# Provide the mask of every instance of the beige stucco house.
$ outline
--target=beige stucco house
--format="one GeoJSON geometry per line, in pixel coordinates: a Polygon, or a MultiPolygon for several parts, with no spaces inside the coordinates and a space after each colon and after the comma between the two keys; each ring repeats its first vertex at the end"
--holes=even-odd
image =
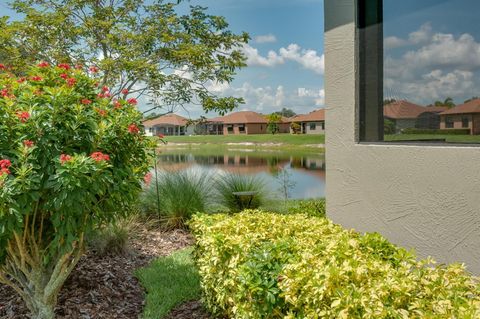
{"type": "Polygon", "coordinates": [[[193,126],[188,126],[188,119],[178,115],[174,114],[169,114],[160,116],[153,119],[147,120],[142,123],[145,129],[145,134],[148,136],[156,136],[160,134],[165,136],[178,135],[191,135],[195,132],[193,126]]]}
{"type": "Polygon", "coordinates": [[[464,262],[472,272],[480,273],[480,168],[479,163],[480,147],[443,144],[424,144],[417,142],[393,143],[383,142],[383,13],[380,1],[325,0],[325,46],[326,120],[328,124],[326,135],[327,182],[326,186],[327,214],[335,222],[362,232],[379,232],[398,245],[415,249],[421,257],[432,256],[440,262],[464,262]],[[367,16],[365,4],[370,6],[367,16]]]}
{"type": "Polygon", "coordinates": [[[463,129],[467,130],[472,135],[476,135],[480,134],[480,99],[475,99],[466,103],[459,105],[447,110],[440,114],[441,118],[440,128],[443,130],[456,129],[463,129]]]}
{"type": "Polygon", "coordinates": [[[409,128],[426,129],[440,129],[440,113],[448,109],[445,107],[434,107],[436,106],[427,107],[421,106],[405,100],[398,100],[400,101],[395,101],[384,106],[383,114],[385,119],[392,121],[395,127],[395,133],[400,133],[404,130],[409,128]]]}
{"type": "MultiPolygon", "coordinates": [[[[303,115],[298,115],[290,119],[290,123],[296,123],[300,125],[300,132],[298,133],[305,134],[325,134],[325,109],[320,109],[303,115]]],[[[294,133],[291,127],[290,132],[294,133]]]]}
{"type": "MultiPolygon", "coordinates": [[[[216,125],[221,128],[223,135],[258,134],[267,134],[268,132],[267,128],[268,122],[266,116],[256,112],[250,111],[241,111],[237,112],[234,112],[224,116],[213,118],[208,120],[208,124],[212,125],[216,125]]],[[[279,133],[289,133],[289,123],[282,120],[282,122],[278,123],[279,129],[279,133]]]]}

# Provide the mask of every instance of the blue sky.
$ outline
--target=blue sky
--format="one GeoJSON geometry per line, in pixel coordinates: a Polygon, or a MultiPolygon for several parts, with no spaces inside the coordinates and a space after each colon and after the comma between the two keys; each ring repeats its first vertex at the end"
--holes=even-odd
{"type": "MultiPolygon", "coordinates": [[[[219,95],[230,95],[244,98],[247,102],[239,109],[247,109],[269,114],[284,107],[291,108],[300,113],[305,113],[324,106],[323,75],[323,27],[324,23],[323,6],[323,0],[191,0],[188,4],[206,6],[210,14],[225,16],[230,25],[230,29],[237,33],[244,31],[250,34],[252,40],[245,48],[249,66],[239,71],[235,80],[229,85],[212,85],[212,89],[219,95]]],[[[188,106],[184,109],[178,109],[178,113],[194,118],[204,114],[199,106],[188,106]]],[[[0,8],[2,15],[13,15],[2,2],[0,8]]],[[[145,101],[141,101],[139,108],[146,109],[145,101]]]]}
{"type": "Polygon", "coordinates": [[[447,97],[452,97],[457,104],[461,104],[465,100],[473,96],[480,96],[480,29],[478,25],[478,15],[480,11],[480,0],[405,0],[399,1],[385,0],[384,4],[385,70],[385,98],[406,99],[421,105],[427,105],[437,100],[443,100],[447,97]]]}
{"type": "MultiPolygon", "coordinates": [[[[224,16],[230,24],[230,28],[236,33],[244,31],[250,34],[251,40],[245,50],[248,60],[248,67],[239,71],[237,77],[228,87],[224,86],[219,90],[219,94],[243,97],[247,102],[239,109],[247,109],[269,114],[284,107],[291,108],[300,113],[305,113],[324,106],[323,59],[323,30],[324,26],[323,0],[221,0],[192,0],[190,4],[197,4],[208,7],[211,14],[224,16]]],[[[201,111],[197,108],[189,108],[190,115],[194,117],[201,111]]],[[[183,109],[179,113],[186,113],[183,109]]]]}
{"type": "MultiPolygon", "coordinates": [[[[243,97],[247,103],[239,108],[268,113],[279,110],[283,107],[291,108],[298,113],[305,113],[325,106],[323,39],[324,14],[322,0],[191,0],[189,4],[207,6],[209,13],[226,17],[231,29],[237,33],[247,31],[252,39],[243,49],[248,59],[248,67],[239,71],[235,80],[228,85],[211,84],[211,89],[220,95],[243,97]]],[[[459,104],[471,96],[480,96],[480,30],[478,26],[479,0],[384,0],[385,72],[385,98],[406,99],[422,105],[426,105],[450,96],[459,104]]],[[[188,106],[184,109],[179,109],[178,113],[194,118],[204,114],[200,106],[188,106]]],[[[2,13],[9,14],[4,4],[0,2],[2,13]]],[[[146,105],[140,105],[140,109],[145,109],[146,105]]]]}

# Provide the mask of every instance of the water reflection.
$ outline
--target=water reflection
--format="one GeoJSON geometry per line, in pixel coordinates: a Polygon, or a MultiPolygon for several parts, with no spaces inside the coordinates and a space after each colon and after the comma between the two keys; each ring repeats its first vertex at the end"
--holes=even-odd
{"type": "Polygon", "coordinates": [[[196,169],[205,171],[209,171],[215,174],[221,174],[227,172],[231,173],[256,175],[262,177],[272,192],[277,192],[280,186],[278,176],[282,170],[288,171],[289,177],[294,185],[291,190],[291,198],[307,198],[324,197],[325,177],[325,156],[317,155],[291,156],[289,155],[278,155],[270,153],[246,152],[223,152],[219,154],[197,154],[193,152],[181,152],[169,151],[159,154],[158,159],[158,164],[160,168],[168,170],[177,170],[196,169]]]}

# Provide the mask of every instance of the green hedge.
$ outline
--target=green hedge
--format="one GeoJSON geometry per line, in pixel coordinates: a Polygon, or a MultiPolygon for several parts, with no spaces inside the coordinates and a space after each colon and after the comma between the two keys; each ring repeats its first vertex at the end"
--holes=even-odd
{"type": "Polygon", "coordinates": [[[352,230],[346,230],[324,218],[310,217],[306,215],[284,215],[255,211],[246,211],[236,215],[196,215],[190,225],[196,239],[195,257],[201,277],[201,284],[206,305],[214,314],[231,318],[259,319],[276,318],[292,319],[297,318],[480,318],[480,288],[478,279],[467,274],[462,265],[434,266],[431,260],[417,261],[414,254],[391,244],[379,234],[360,234],[352,230]]]}
{"type": "Polygon", "coordinates": [[[411,128],[407,128],[403,130],[402,129],[402,134],[419,134],[450,135],[470,135],[470,129],[421,129],[411,128]]]}

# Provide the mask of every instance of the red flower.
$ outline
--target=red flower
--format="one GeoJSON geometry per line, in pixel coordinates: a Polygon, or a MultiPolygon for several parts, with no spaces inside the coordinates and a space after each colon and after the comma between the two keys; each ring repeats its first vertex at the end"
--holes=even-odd
{"type": "Polygon", "coordinates": [[[30,140],[24,140],[23,143],[23,145],[30,148],[31,147],[34,145],[34,142],[30,140]]]}
{"type": "Polygon", "coordinates": [[[37,65],[38,67],[43,68],[48,67],[50,66],[48,62],[44,61],[43,61],[38,64],[37,65]]]}
{"type": "Polygon", "coordinates": [[[137,124],[131,124],[130,126],[129,124],[128,131],[132,134],[138,134],[140,130],[139,129],[136,125],[137,124]]]}
{"type": "Polygon", "coordinates": [[[132,105],[137,105],[138,103],[138,102],[135,98],[131,98],[127,100],[127,104],[128,103],[132,105]]]}
{"type": "Polygon", "coordinates": [[[151,184],[152,174],[150,171],[149,173],[147,173],[144,177],[144,181],[147,186],[151,184]]]}
{"type": "Polygon", "coordinates": [[[41,81],[44,79],[42,77],[38,76],[32,76],[31,79],[33,81],[41,81]]]}
{"type": "Polygon", "coordinates": [[[99,115],[103,117],[107,115],[107,111],[102,109],[97,109],[97,111],[99,114],[99,115]]]}
{"type": "Polygon", "coordinates": [[[99,72],[99,68],[95,66],[91,66],[89,69],[90,72],[93,73],[97,73],[99,72]]]}
{"type": "Polygon", "coordinates": [[[88,99],[85,98],[81,100],[81,104],[88,105],[92,103],[92,101],[88,99]]]}
{"type": "Polygon", "coordinates": [[[18,113],[16,114],[18,118],[19,118],[22,123],[25,123],[30,117],[30,116],[29,112],[22,111],[18,111],[20,112],[16,112],[18,113]]]}
{"type": "Polygon", "coordinates": [[[111,92],[106,92],[105,94],[104,92],[104,97],[107,98],[109,98],[113,96],[109,93],[111,92]]]}
{"type": "Polygon", "coordinates": [[[7,159],[4,159],[0,160],[0,168],[6,168],[8,169],[11,165],[11,161],[7,159]]]}
{"type": "Polygon", "coordinates": [[[99,98],[105,98],[105,94],[101,93],[98,93],[97,96],[99,98]]]}
{"type": "Polygon", "coordinates": [[[8,89],[4,88],[5,89],[0,90],[0,95],[3,97],[9,97],[9,94],[8,89]]]}
{"type": "Polygon", "coordinates": [[[7,168],[1,168],[0,171],[0,176],[5,175],[3,174],[7,175],[10,174],[10,170],[7,168]]]}
{"type": "Polygon", "coordinates": [[[165,136],[164,135],[160,133],[161,134],[156,135],[161,139],[163,139],[165,136]]]}
{"type": "Polygon", "coordinates": [[[73,87],[75,84],[77,80],[74,78],[69,78],[65,81],[67,81],[67,85],[70,87],[73,87]]]}
{"type": "Polygon", "coordinates": [[[69,155],[65,154],[61,154],[60,157],[60,161],[62,165],[66,162],[70,161],[73,158],[69,155]]]}
{"type": "Polygon", "coordinates": [[[6,69],[6,66],[5,65],[0,63],[0,69],[3,69],[1,70],[6,69]]]}
{"type": "Polygon", "coordinates": [[[18,83],[22,83],[26,81],[26,78],[24,77],[22,77],[18,79],[17,80],[18,83]]]}
{"type": "Polygon", "coordinates": [[[110,90],[107,86],[103,86],[102,89],[103,92],[109,92],[110,90]]]}
{"type": "Polygon", "coordinates": [[[75,69],[80,70],[84,69],[83,68],[83,65],[81,64],[76,64],[75,67],[75,69]]]}
{"type": "Polygon", "coordinates": [[[129,91],[128,89],[124,89],[121,91],[123,93],[121,94],[128,95],[129,91]]]}
{"type": "Polygon", "coordinates": [[[122,107],[120,106],[122,106],[120,101],[116,100],[114,100],[113,103],[115,109],[118,109],[122,107]]]}
{"type": "Polygon", "coordinates": [[[58,63],[57,67],[65,70],[69,70],[71,68],[69,64],[63,63],[59,64],[58,63]]]}
{"type": "Polygon", "coordinates": [[[60,77],[65,80],[68,78],[68,75],[64,73],[63,73],[59,75],[61,76],[60,77]]]}
{"type": "Polygon", "coordinates": [[[104,154],[101,152],[95,152],[90,155],[91,158],[98,162],[103,161],[109,161],[110,159],[109,155],[105,154],[104,154]]]}

